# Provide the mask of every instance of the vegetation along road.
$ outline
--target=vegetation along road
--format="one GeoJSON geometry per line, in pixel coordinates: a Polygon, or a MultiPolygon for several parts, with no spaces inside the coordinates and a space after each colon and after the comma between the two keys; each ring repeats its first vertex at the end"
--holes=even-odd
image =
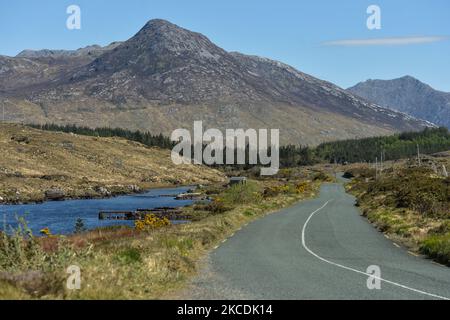
{"type": "Polygon", "coordinates": [[[345,193],[342,183],[323,184],[319,197],[301,203],[253,222],[237,232],[209,255],[204,272],[192,282],[188,298],[225,299],[245,298],[250,299],[450,299],[450,269],[412,254],[390,241],[365,220],[354,205],[354,197],[345,193]],[[367,268],[373,265],[380,266],[380,289],[369,289],[367,283],[370,276],[367,268]]]}

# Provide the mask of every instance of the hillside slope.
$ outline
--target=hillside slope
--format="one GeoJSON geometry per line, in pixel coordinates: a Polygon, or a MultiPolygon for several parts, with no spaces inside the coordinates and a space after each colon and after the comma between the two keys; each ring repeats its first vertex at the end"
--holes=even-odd
{"type": "Polygon", "coordinates": [[[185,165],[175,166],[170,159],[170,151],[157,148],[150,148],[138,143],[118,138],[98,138],[64,133],[43,131],[14,124],[0,124],[0,146],[2,153],[0,160],[0,202],[39,201],[45,199],[45,192],[52,189],[61,189],[68,198],[106,196],[110,194],[133,192],[143,188],[181,184],[204,184],[214,182],[224,181],[224,177],[220,172],[203,166],[185,165]]]}

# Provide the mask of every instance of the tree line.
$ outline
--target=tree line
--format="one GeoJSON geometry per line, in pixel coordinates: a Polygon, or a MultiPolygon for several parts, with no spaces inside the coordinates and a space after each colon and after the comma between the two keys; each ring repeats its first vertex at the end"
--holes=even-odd
{"type": "MultiPolygon", "coordinates": [[[[438,128],[426,128],[422,131],[400,133],[388,136],[383,136],[355,139],[350,139],[323,143],[315,147],[296,145],[290,145],[280,146],[280,167],[293,167],[326,162],[335,163],[373,162],[376,158],[386,160],[394,160],[416,156],[418,147],[421,154],[428,154],[450,150],[450,131],[444,127],[438,128]]],[[[170,138],[161,134],[154,135],[149,132],[136,131],[120,128],[112,128],[106,127],[94,128],[72,125],[42,124],[31,124],[30,126],[38,129],[52,131],[59,131],[84,135],[103,137],[119,137],[138,142],[148,146],[154,146],[166,149],[172,149],[175,144],[170,138]]],[[[237,166],[241,168],[248,168],[254,166],[248,164],[237,166]]],[[[245,151],[247,162],[249,152],[248,147],[245,151]]]]}
{"type": "Polygon", "coordinates": [[[169,138],[161,134],[154,135],[149,132],[145,132],[138,130],[134,131],[126,129],[105,127],[93,128],[83,126],[71,125],[43,124],[29,124],[29,126],[37,129],[51,131],[56,131],[90,136],[103,137],[119,137],[138,142],[148,146],[153,146],[168,149],[173,148],[174,144],[169,138]]]}
{"type": "Polygon", "coordinates": [[[450,150],[450,132],[446,127],[439,128],[426,128],[422,131],[414,132],[406,132],[393,135],[354,139],[350,139],[323,143],[315,147],[290,145],[280,147],[280,163],[281,167],[292,167],[326,162],[333,163],[373,162],[377,159],[390,160],[394,160],[416,156],[418,149],[421,154],[430,154],[438,152],[450,150]]]}

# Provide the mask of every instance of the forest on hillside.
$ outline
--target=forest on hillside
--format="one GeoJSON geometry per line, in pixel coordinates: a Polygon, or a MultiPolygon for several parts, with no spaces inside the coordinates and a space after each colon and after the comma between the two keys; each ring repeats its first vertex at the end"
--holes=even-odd
{"type": "Polygon", "coordinates": [[[120,128],[112,128],[106,127],[92,128],[83,126],[69,125],[45,124],[29,124],[28,126],[41,130],[54,131],[77,134],[82,135],[102,137],[119,137],[141,143],[148,146],[154,146],[166,149],[171,149],[174,145],[170,138],[160,134],[154,135],[149,132],[136,131],[120,128]]]}
{"type": "Polygon", "coordinates": [[[419,132],[406,132],[392,135],[357,139],[352,139],[322,143],[314,148],[290,145],[280,148],[280,161],[283,167],[290,167],[298,165],[306,165],[321,162],[340,163],[373,162],[382,160],[393,160],[412,157],[418,154],[430,154],[438,152],[450,150],[450,132],[446,127],[439,128],[427,128],[419,132]]]}
{"type": "MultiPolygon", "coordinates": [[[[427,128],[419,132],[407,132],[386,136],[343,140],[323,143],[315,147],[296,145],[286,145],[280,147],[280,167],[292,167],[326,162],[335,163],[373,162],[377,160],[393,160],[411,157],[416,155],[418,151],[422,154],[430,154],[450,150],[450,132],[446,127],[439,128],[427,128]]],[[[29,126],[43,130],[59,131],[91,136],[108,137],[116,136],[139,142],[145,145],[169,149],[173,148],[174,144],[169,138],[161,134],[154,135],[149,132],[135,131],[119,128],[98,128],[80,127],[75,125],[33,124],[29,126]]],[[[244,169],[252,165],[243,165],[238,167],[244,169]]],[[[248,161],[248,150],[246,150],[246,158],[248,161]]]]}
{"type": "Polygon", "coordinates": [[[324,143],[315,148],[315,155],[321,159],[332,162],[335,160],[340,163],[345,162],[353,163],[354,162],[373,162],[376,158],[386,160],[393,160],[415,156],[418,151],[422,154],[430,154],[443,151],[450,150],[450,134],[448,128],[443,127],[439,128],[427,128],[419,132],[406,132],[388,136],[355,139],[324,143]]]}

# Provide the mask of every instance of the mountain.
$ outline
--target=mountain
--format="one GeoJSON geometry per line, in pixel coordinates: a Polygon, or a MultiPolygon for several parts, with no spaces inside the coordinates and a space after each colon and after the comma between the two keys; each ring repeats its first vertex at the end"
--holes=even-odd
{"type": "Polygon", "coordinates": [[[88,46],[74,50],[51,50],[47,49],[37,50],[24,50],[15,57],[22,58],[50,58],[67,57],[86,56],[97,57],[107,51],[113,49],[121,43],[119,42],[115,42],[103,47],[98,45],[94,45],[88,46]]]}
{"type": "Polygon", "coordinates": [[[303,73],[283,63],[265,58],[227,51],[217,46],[202,34],[190,31],[164,20],[156,19],[148,22],[136,35],[124,42],[116,43],[105,48],[90,47],[73,51],[24,51],[16,57],[0,57],[0,107],[4,106],[6,119],[11,121],[70,123],[92,126],[115,126],[133,129],[141,129],[168,134],[175,128],[192,128],[193,120],[204,120],[204,127],[227,128],[280,128],[281,143],[314,144],[331,140],[387,134],[403,130],[418,130],[431,124],[407,115],[386,109],[360,98],[332,84],[303,73]]]}
{"type": "Polygon", "coordinates": [[[430,86],[410,76],[405,76],[400,78],[391,80],[369,80],[359,83],[347,90],[352,93],[368,100],[372,102],[391,109],[406,113],[417,118],[424,119],[439,125],[450,128],[450,93],[439,91],[434,89],[430,86]]]}

